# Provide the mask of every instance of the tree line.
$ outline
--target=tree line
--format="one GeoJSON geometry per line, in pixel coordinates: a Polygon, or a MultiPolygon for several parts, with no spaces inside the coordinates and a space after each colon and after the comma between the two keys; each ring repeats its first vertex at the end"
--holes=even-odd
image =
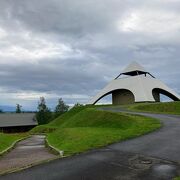
{"type": "Polygon", "coordinates": [[[44,97],[40,97],[40,100],[38,104],[38,108],[37,108],[38,110],[36,114],[36,117],[39,125],[48,123],[64,113],[68,111],[69,107],[69,106],[65,104],[65,102],[61,99],[63,98],[58,99],[58,102],[53,113],[50,109],[50,108],[47,107],[46,102],[44,97]]]}
{"type": "MultiPolygon", "coordinates": [[[[46,101],[44,97],[40,97],[40,100],[39,100],[36,114],[36,118],[38,122],[39,125],[46,124],[53,120],[59,116],[63,114],[68,111],[69,107],[63,100],[62,98],[58,99],[57,105],[56,106],[54,110],[55,111],[51,111],[51,109],[47,106],[46,101]]],[[[19,104],[17,104],[16,107],[16,113],[22,113],[22,106],[19,104]]]]}

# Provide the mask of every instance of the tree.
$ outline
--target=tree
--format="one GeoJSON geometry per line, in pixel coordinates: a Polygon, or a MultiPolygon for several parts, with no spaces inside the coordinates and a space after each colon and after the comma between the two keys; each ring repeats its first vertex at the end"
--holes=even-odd
{"type": "Polygon", "coordinates": [[[73,108],[76,107],[83,107],[84,105],[77,102],[73,107],[73,108]]]}
{"type": "Polygon", "coordinates": [[[23,107],[19,104],[16,104],[16,113],[21,113],[21,109],[23,107]]]}
{"type": "Polygon", "coordinates": [[[38,112],[36,114],[36,118],[39,124],[39,125],[44,124],[46,124],[51,121],[52,115],[52,114],[49,108],[47,107],[46,102],[44,97],[40,97],[40,100],[38,104],[38,112]]]}
{"type": "Polygon", "coordinates": [[[59,116],[68,111],[69,107],[69,106],[65,104],[65,103],[62,99],[61,97],[58,101],[58,103],[56,107],[55,108],[55,116],[54,114],[55,118],[59,116]]]}

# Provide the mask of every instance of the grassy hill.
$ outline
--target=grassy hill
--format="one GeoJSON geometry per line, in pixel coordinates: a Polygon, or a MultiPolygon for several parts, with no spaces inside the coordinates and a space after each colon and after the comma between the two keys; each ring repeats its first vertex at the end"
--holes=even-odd
{"type": "MultiPolygon", "coordinates": [[[[50,123],[45,125],[38,126],[31,131],[31,133],[46,133],[49,143],[54,146],[60,150],[64,150],[66,155],[82,152],[87,150],[104,146],[112,143],[131,138],[139,136],[152,131],[160,127],[161,125],[158,120],[146,117],[121,113],[110,112],[97,110],[95,106],[85,106],[81,107],[77,107],[72,109],[68,112],[59,117],[50,123]]],[[[180,114],[180,102],[170,102],[166,103],[144,103],[131,105],[126,107],[131,110],[136,111],[150,112],[157,113],[180,114]]],[[[7,148],[15,141],[21,138],[26,135],[20,134],[6,134],[0,133],[0,152],[7,148]]]]}
{"type": "Polygon", "coordinates": [[[159,103],[145,103],[132,105],[128,107],[129,110],[138,111],[148,112],[157,113],[174,114],[180,114],[180,101],[176,101],[178,102],[167,102],[161,103],[163,102],[159,103]]]}
{"type": "Polygon", "coordinates": [[[108,144],[135,137],[152,131],[160,127],[161,125],[158,120],[141,116],[110,112],[97,110],[94,106],[86,106],[82,107],[77,107],[70,110],[70,111],[59,117],[50,123],[46,125],[39,126],[35,128],[30,132],[35,133],[46,133],[49,143],[60,150],[63,150],[65,153],[65,155],[70,155],[76,153],[82,152],[87,150],[104,146],[108,144]]]}

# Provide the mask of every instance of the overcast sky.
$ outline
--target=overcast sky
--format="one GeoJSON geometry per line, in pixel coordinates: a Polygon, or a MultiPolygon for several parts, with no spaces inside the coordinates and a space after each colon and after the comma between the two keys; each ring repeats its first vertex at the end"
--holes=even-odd
{"type": "Polygon", "coordinates": [[[0,105],[14,105],[19,102],[26,109],[32,109],[37,107],[37,103],[40,96],[44,96],[48,104],[52,106],[60,96],[64,99],[66,103],[71,104],[78,102],[85,103],[101,89],[111,80],[117,76],[131,61],[136,61],[141,64],[156,77],[163,81],[177,92],[180,92],[180,4],[180,0],[74,0],[0,0],[0,101],[0,105]]]}

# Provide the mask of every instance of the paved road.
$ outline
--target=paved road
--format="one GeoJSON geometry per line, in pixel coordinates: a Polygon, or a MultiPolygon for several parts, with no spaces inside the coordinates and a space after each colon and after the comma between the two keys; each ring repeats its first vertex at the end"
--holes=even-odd
{"type": "Polygon", "coordinates": [[[153,156],[161,158],[166,159],[180,163],[180,116],[176,115],[167,115],[157,114],[141,113],[137,113],[119,109],[120,108],[101,108],[104,110],[108,110],[116,112],[121,111],[121,112],[125,112],[147,116],[159,119],[163,124],[163,128],[157,131],[147,135],[137,138],[119,143],[110,146],[110,148],[118,150],[126,151],[136,153],[141,153],[145,155],[153,156]]]}
{"type": "MultiPolygon", "coordinates": [[[[27,169],[17,173],[10,174],[5,176],[1,176],[0,179],[5,180],[18,180],[22,179],[31,180],[97,180],[171,180],[175,176],[180,175],[180,152],[179,154],[180,146],[180,116],[167,115],[153,114],[141,113],[137,113],[149,116],[159,118],[164,125],[164,127],[157,131],[141,137],[119,143],[114,144],[104,148],[98,150],[94,150],[86,153],[71,157],[57,160],[55,160],[47,164],[44,164],[27,169]]],[[[104,109],[106,110],[117,111],[121,111],[118,109],[104,109]]]]}
{"type": "Polygon", "coordinates": [[[45,138],[45,136],[41,135],[34,135],[32,136],[19,142],[13,150],[6,155],[0,158],[0,173],[7,171],[11,171],[16,169],[19,168],[30,166],[32,164],[38,163],[38,162],[54,158],[57,156],[55,155],[50,153],[45,147],[45,142],[44,144],[45,138]]]}

